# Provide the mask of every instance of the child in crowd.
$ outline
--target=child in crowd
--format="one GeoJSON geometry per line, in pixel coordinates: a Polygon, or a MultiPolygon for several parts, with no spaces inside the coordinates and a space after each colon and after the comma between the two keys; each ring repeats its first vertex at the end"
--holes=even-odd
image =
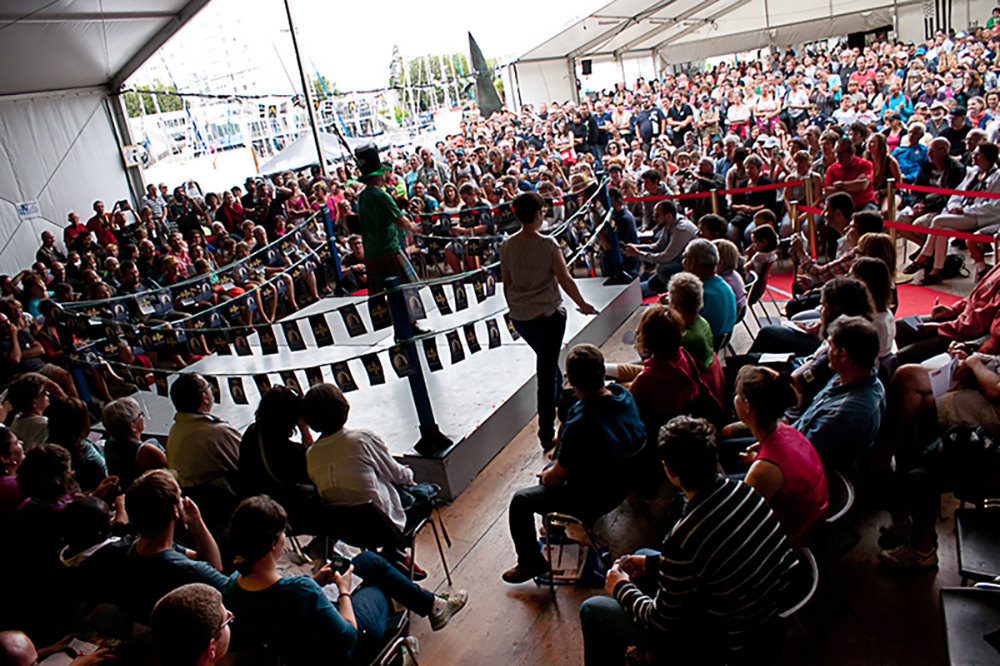
{"type": "Polygon", "coordinates": [[[755,217],[755,226],[751,234],[751,246],[747,251],[747,262],[751,270],[761,276],[766,267],[777,259],[778,236],[775,227],[775,217],[772,211],[765,210],[759,212],[755,217]]]}

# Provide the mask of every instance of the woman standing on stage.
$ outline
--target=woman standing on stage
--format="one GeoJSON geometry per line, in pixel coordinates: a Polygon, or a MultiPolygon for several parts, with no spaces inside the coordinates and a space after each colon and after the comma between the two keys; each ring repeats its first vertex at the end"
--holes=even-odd
{"type": "Polygon", "coordinates": [[[544,217],[544,201],[536,192],[520,194],[513,202],[513,210],[522,225],[522,229],[505,241],[500,250],[501,269],[505,296],[514,328],[535,352],[538,391],[539,439],[543,449],[548,450],[555,446],[555,414],[556,398],[562,383],[562,376],[558,364],[566,322],[566,311],[562,304],[560,286],[584,314],[597,314],[595,308],[583,298],[569,271],[559,245],[553,238],[539,233],[544,217]]]}

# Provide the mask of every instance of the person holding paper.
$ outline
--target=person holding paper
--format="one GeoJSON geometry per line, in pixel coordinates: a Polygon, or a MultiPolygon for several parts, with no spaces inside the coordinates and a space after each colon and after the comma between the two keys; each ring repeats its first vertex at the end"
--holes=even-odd
{"type": "Polygon", "coordinates": [[[890,385],[886,422],[893,425],[880,431],[869,467],[876,474],[889,470],[889,461],[896,455],[897,465],[894,477],[898,504],[893,513],[893,525],[881,527],[879,561],[886,566],[899,569],[933,568],[937,563],[935,522],[941,493],[950,491],[958,476],[966,484],[984,483],[988,487],[995,487],[996,469],[944,469],[936,467],[921,467],[919,452],[926,443],[919,433],[928,433],[932,436],[958,424],[981,426],[985,435],[1000,438],[1000,377],[997,357],[977,353],[969,354],[966,346],[952,342],[948,352],[953,364],[948,390],[935,389],[931,376],[936,368],[918,364],[904,365],[897,370],[890,385]]]}
{"type": "Polygon", "coordinates": [[[233,649],[238,650],[266,647],[290,664],[342,663],[350,656],[366,664],[381,648],[388,618],[393,612],[392,601],[397,601],[422,617],[429,617],[433,630],[440,630],[465,606],[468,596],[464,589],[450,595],[436,595],[419,587],[382,557],[370,551],[359,554],[345,571],[335,571],[328,562],[312,576],[283,577],[278,569],[278,561],[284,553],[289,525],[284,508],[264,494],[243,500],[233,514],[229,530],[237,570],[229,580],[224,593],[224,603],[239,620],[233,627],[233,649]],[[332,583],[337,587],[336,603],[322,589],[332,583]],[[355,572],[364,581],[356,587],[352,579],[355,572]]]}

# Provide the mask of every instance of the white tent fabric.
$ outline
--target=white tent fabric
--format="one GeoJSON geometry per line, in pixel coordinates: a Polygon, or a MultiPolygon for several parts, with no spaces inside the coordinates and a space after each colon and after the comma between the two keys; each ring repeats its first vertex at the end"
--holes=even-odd
{"type": "Polygon", "coordinates": [[[55,231],[60,243],[68,212],[75,211],[84,220],[90,218],[93,199],[102,199],[110,210],[115,201],[130,198],[130,189],[110,105],[119,102],[110,96],[149,57],[210,0],[2,0],[0,7],[0,113],[0,272],[14,273],[29,266],[34,260],[39,235],[46,227],[55,231]],[[42,217],[23,222],[18,216],[16,204],[38,200],[42,217]]]}
{"type": "MultiPolygon", "coordinates": [[[[775,0],[614,0],[527,52],[513,64],[521,103],[537,103],[576,98],[577,66],[580,60],[619,61],[631,57],[652,57],[668,64],[701,60],[708,57],[742,52],[770,46],[784,46],[895,25],[901,39],[922,41],[924,2],[910,0],[799,0],[795,2],[779,2],[775,0]]],[[[960,29],[987,18],[993,5],[992,0],[953,0],[952,23],[960,29]]]]}
{"type": "MultiPolygon", "coordinates": [[[[260,166],[260,173],[266,175],[287,171],[300,169],[308,166],[320,164],[314,139],[311,133],[305,133],[272,158],[260,166]]],[[[322,131],[319,135],[323,143],[324,154],[328,162],[339,160],[346,151],[336,137],[322,131]]],[[[375,143],[380,150],[387,148],[390,144],[387,133],[373,137],[355,138],[347,137],[346,140],[352,152],[359,146],[368,143],[375,143]]]]}

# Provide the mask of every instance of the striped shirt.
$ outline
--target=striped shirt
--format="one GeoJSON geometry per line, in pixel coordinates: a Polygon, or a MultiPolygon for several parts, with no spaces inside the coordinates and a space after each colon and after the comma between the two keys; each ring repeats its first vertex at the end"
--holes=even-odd
{"type": "Polygon", "coordinates": [[[720,477],[713,484],[690,501],[682,518],[664,540],[660,556],[646,556],[647,571],[658,566],[658,590],[655,598],[646,597],[633,583],[622,582],[615,589],[615,598],[652,635],[662,635],[697,622],[721,636],[731,651],[739,651],[755,630],[785,608],[787,590],[800,570],[797,558],[789,547],[778,521],[761,496],[745,483],[720,477]]]}

